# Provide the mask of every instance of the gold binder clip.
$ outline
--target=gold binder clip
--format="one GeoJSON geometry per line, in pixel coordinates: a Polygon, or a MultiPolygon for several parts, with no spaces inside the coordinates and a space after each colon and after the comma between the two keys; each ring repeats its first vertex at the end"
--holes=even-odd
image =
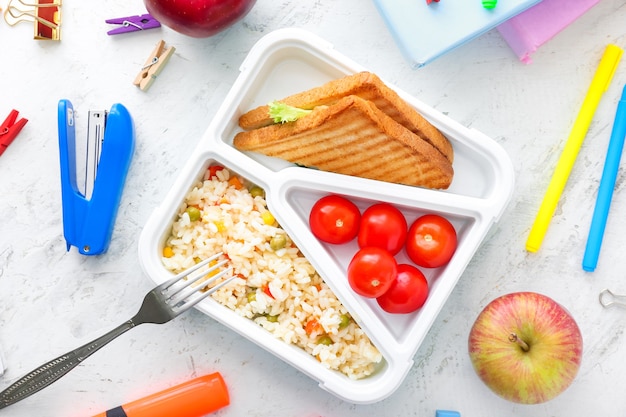
{"type": "Polygon", "coordinates": [[[160,73],[175,51],[175,47],[171,46],[169,48],[165,48],[165,41],[160,40],[153,51],[146,61],[140,72],[132,83],[143,91],[147,91],[160,73]]]}
{"type": "Polygon", "coordinates": [[[34,21],[34,39],[39,40],[52,40],[59,41],[61,38],[60,24],[61,26],[61,4],[62,0],[39,0],[35,3],[27,3],[22,0],[10,0],[4,13],[5,21],[11,26],[24,21],[34,21]],[[13,5],[14,2],[20,4],[17,6],[13,5]]]}

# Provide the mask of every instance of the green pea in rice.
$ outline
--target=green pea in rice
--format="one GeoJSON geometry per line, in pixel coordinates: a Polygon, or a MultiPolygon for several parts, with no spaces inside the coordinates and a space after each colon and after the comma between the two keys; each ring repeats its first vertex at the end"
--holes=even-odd
{"type": "MultiPolygon", "coordinates": [[[[252,320],[285,342],[298,346],[315,357],[327,368],[340,371],[352,379],[359,379],[370,375],[383,357],[353,319],[347,320],[349,313],[283,230],[277,224],[268,210],[263,196],[252,196],[247,188],[229,184],[232,173],[223,168],[211,179],[200,181],[186,196],[166,243],[171,252],[162,258],[165,267],[174,272],[179,272],[192,266],[197,261],[222,252],[229,258],[234,274],[239,277],[213,294],[213,298],[242,316],[252,320]],[[193,222],[190,218],[189,207],[200,209],[200,218],[193,222]]],[[[195,219],[195,209],[190,211],[195,219]]]]}

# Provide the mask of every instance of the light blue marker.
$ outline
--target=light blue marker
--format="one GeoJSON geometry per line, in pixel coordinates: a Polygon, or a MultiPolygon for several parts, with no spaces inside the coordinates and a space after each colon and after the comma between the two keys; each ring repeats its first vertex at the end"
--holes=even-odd
{"type": "Polygon", "coordinates": [[[582,266],[585,271],[593,272],[597,265],[601,246],[619,167],[622,153],[626,136],[626,87],[625,85],[617,109],[602,175],[587,242],[583,260],[582,266]]]}

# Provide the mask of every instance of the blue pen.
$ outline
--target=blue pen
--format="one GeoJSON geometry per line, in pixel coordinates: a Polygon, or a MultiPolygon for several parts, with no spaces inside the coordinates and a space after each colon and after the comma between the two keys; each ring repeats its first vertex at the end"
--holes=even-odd
{"type": "Polygon", "coordinates": [[[626,87],[625,85],[616,111],[616,115],[608,148],[591,224],[582,265],[585,271],[593,272],[597,265],[601,246],[613,193],[620,163],[621,156],[623,149],[626,136],[626,87]]]}

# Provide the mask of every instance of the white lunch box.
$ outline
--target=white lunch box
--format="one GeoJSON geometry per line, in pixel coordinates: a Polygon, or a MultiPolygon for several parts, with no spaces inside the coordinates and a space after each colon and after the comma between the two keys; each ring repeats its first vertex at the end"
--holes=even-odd
{"type": "Polygon", "coordinates": [[[286,344],[252,321],[242,317],[211,299],[204,300],[197,308],[316,380],[322,388],[347,401],[354,403],[372,403],[382,400],[395,391],[405,378],[413,363],[413,357],[467,265],[491,227],[499,218],[511,197],[514,185],[514,171],[509,157],[496,142],[475,130],[467,128],[389,84],[450,140],[454,149],[454,179],[448,190],[442,191],[387,183],[304,168],[276,159],[239,151],[232,146],[233,137],[239,129],[237,122],[240,115],[255,107],[365,69],[335,51],[329,43],[308,32],[296,29],[283,29],[268,34],[255,45],[241,66],[240,74],[219,110],[165,199],[155,210],[144,227],[139,241],[139,257],[145,273],[158,285],[172,275],[161,263],[162,248],[184,197],[211,164],[219,163],[265,189],[269,209],[379,350],[384,358],[372,376],[355,381],[338,372],[329,370],[302,349],[286,344]],[[458,235],[458,247],[451,261],[444,267],[423,271],[429,281],[430,293],[424,306],[414,314],[392,315],[381,310],[375,300],[363,298],[352,291],[346,279],[346,268],[356,249],[356,243],[338,246],[324,244],[313,236],[308,225],[309,212],[316,200],[330,193],[346,195],[363,210],[373,202],[386,201],[400,208],[409,223],[424,213],[440,213],[454,224],[458,235]]]}

